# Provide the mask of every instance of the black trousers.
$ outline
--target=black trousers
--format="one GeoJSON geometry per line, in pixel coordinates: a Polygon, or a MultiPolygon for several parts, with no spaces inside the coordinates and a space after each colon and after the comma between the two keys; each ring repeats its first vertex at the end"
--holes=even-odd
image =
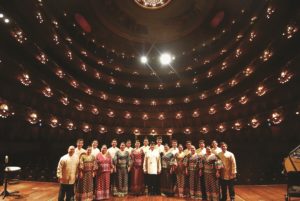
{"type": "Polygon", "coordinates": [[[117,173],[113,172],[114,173],[110,174],[110,186],[111,194],[115,195],[113,194],[117,193],[114,191],[116,191],[117,181],[117,173]]]}
{"type": "Polygon", "coordinates": [[[58,199],[58,201],[64,201],[65,195],[66,197],[66,201],[69,201],[74,200],[74,184],[60,184],[59,194],[58,199]]]}
{"type": "Polygon", "coordinates": [[[158,179],[158,175],[152,174],[147,174],[148,189],[148,193],[154,195],[154,194],[158,194],[159,193],[159,189],[157,185],[159,181],[158,179]]]}
{"type": "Polygon", "coordinates": [[[205,179],[203,174],[200,178],[201,186],[202,199],[206,200],[207,198],[207,196],[205,184],[205,179]]]}
{"type": "Polygon", "coordinates": [[[131,173],[132,175],[131,171],[131,169],[129,173],[128,171],[128,190],[130,193],[131,189],[131,173]]]}
{"type": "Polygon", "coordinates": [[[234,179],[228,180],[226,180],[220,179],[221,191],[221,201],[226,201],[227,197],[227,188],[228,188],[231,201],[232,200],[236,199],[235,198],[234,183],[234,179]]]}

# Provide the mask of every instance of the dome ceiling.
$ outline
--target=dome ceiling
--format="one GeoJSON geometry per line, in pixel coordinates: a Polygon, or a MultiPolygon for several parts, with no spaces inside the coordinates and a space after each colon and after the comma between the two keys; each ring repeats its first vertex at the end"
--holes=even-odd
{"type": "Polygon", "coordinates": [[[100,1],[92,0],[84,1],[80,0],[54,1],[31,0],[26,2],[12,1],[0,3],[1,39],[0,58],[1,76],[0,113],[3,118],[9,117],[22,119],[32,124],[68,130],[80,130],[84,132],[146,134],[166,134],[181,133],[190,134],[216,132],[222,133],[232,129],[239,131],[247,127],[254,129],[265,122],[279,124],[290,111],[294,113],[299,110],[299,77],[299,7],[295,0],[283,1],[237,0],[228,1],[214,0],[169,1],[107,0],[100,1]],[[159,64],[159,55],[165,52],[171,53],[172,63],[166,66],[159,64]],[[145,54],[148,58],[148,64],[142,64],[139,58],[145,54]],[[161,7],[153,10],[154,4],[161,7]],[[137,4],[143,2],[146,8],[137,4]]]}

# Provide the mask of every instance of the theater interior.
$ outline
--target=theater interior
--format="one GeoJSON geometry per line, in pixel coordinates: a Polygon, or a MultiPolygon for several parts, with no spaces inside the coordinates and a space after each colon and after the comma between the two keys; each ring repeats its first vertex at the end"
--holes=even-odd
{"type": "MultiPolygon", "coordinates": [[[[59,158],[66,153],[69,145],[76,145],[76,139],[83,138],[86,146],[96,139],[102,144],[110,145],[111,140],[116,138],[118,142],[148,138],[154,142],[157,136],[162,136],[164,143],[170,143],[172,139],[177,139],[179,144],[184,144],[188,139],[198,148],[198,141],[203,138],[208,146],[212,140],[225,141],[228,145],[228,149],[235,154],[238,169],[236,185],[263,185],[286,184],[288,179],[283,173],[283,162],[291,150],[300,145],[300,89],[299,69],[300,61],[300,8],[298,0],[184,0],[69,0],[61,1],[29,0],[23,1],[11,0],[0,2],[0,168],[5,169],[4,157],[9,156],[8,165],[19,166],[22,170],[14,176],[22,181],[45,182],[57,182],[56,169],[59,158]]],[[[0,182],[4,182],[2,172],[0,182]]]]}

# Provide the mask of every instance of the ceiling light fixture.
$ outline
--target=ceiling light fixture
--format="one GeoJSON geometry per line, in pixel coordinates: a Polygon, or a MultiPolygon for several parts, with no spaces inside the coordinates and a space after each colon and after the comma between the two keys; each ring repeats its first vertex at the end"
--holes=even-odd
{"type": "Polygon", "coordinates": [[[147,64],[148,62],[148,58],[145,56],[141,56],[140,61],[142,64],[147,64]]]}
{"type": "MultiPolygon", "coordinates": [[[[171,55],[168,53],[163,53],[160,57],[160,63],[163,65],[169,65],[171,63],[172,59],[171,55]]],[[[174,60],[174,57],[173,58],[174,60]]]]}

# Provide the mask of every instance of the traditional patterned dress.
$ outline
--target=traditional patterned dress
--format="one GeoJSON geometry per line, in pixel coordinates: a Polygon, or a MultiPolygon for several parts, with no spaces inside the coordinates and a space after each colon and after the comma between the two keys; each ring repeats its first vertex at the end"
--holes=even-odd
{"type": "Polygon", "coordinates": [[[79,172],[84,176],[81,178],[79,178],[77,186],[76,195],[76,200],[79,201],[83,200],[84,201],[92,201],[93,199],[93,172],[95,172],[97,168],[97,166],[96,161],[94,156],[90,154],[91,155],[82,154],[80,158],[79,167],[79,172]]]}
{"type": "Polygon", "coordinates": [[[208,198],[209,201],[219,201],[219,182],[217,176],[216,178],[216,174],[217,170],[221,169],[222,165],[222,163],[218,157],[214,154],[207,155],[205,154],[202,159],[202,161],[200,167],[201,168],[202,168],[205,180],[206,191],[208,198]]]}
{"type": "Polygon", "coordinates": [[[182,153],[177,153],[175,156],[175,160],[174,164],[175,166],[175,170],[177,181],[177,187],[179,196],[182,197],[184,195],[185,185],[185,169],[184,160],[185,156],[184,152],[180,152],[182,153]]]}
{"type": "Polygon", "coordinates": [[[143,162],[144,158],[144,154],[141,148],[136,149],[136,148],[132,151],[131,156],[132,161],[131,178],[131,192],[135,194],[140,194],[144,193],[145,187],[144,181],[143,162]]]}
{"type": "Polygon", "coordinates": [[[161,177],[161,193],[168,195],[172,195],[174,193],[173,190],[173,180],[171,172],[171,169],[174,163],[174,156],[171,151],[165,152],[166,151],[162,152],[161,162],[162,164],[161,177]]]}
{"type": "Polygon", "coordinates": [[[96,160],[98,165],[98,169],[97,174],[96,181],[95,198],[96,200],[109,199],[110,187],[110,175],[112,167],[112,159],[109,153],[103,154],[100,152],[97,156],[96,160]]]}
{"type": "Polygon", "coordinates": [[[186,166],[188,172],[189,184],[189,191],[190,197],[195,198],[201,198],[201,184],[199,176],[199,172],[200,168],[201,157],[197,154],[196,153],[192,155],[190,154],[186,157],[184,162],[186,166]]]}
{"type": "Polygon", "coordinates": [[[114,165],[116,166],[117,176],[117,190],[114,194],[114,195],[123,196],[128,194],[128,168],[130,165],[131,160],[128,152],[124,150],[124,151],[119,150],[119,151],[116,152],[114,159],[114,165]]]}

